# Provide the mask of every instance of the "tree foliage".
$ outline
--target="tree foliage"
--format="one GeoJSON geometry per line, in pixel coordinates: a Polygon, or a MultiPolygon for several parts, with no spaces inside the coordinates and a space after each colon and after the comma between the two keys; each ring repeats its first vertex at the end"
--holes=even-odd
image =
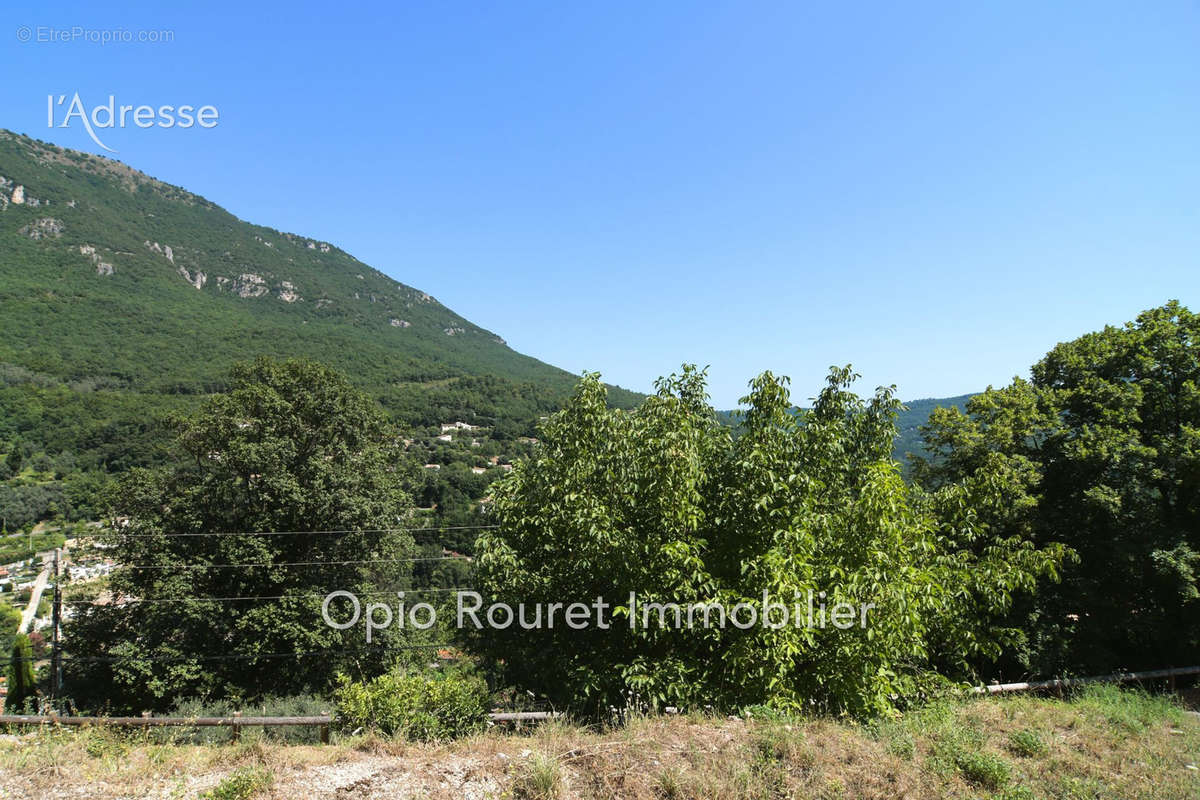
{"type": "Polygon", "coordinates": [[[1195,663],[1200,654],[1200,318],[1175,301],[1144,312],[1123,327],[1109,327],[1055,347],[1032,368],[1032,376],[972,398],[965,414],[952,409],[935,412],[925,433],[933,457],[916,468],[917,479],[932,489],[960,481],[974,490],[967,506],[983,526],[1000,535],[1019,535],[1036,542],[1061,541],[1079,556],[1066,570],[1061,585],[1020,607],[1010,623],[1028,629],[1029,639],[1013,667],[1051,673],[1067,670],[1091,672],[1195,663]]]}
{"type": "Polygon", "coordinates": [[[791,709],[814,708],[866,713],[891,707],[894,696],[913,692],[933,662],[962,666],[978,652],[992,652],[1005,641],[1005,632],[989,624],[989,616],[1008,607],[1015,592],[1032,588],[1037,576],[1053,574],[1062,551],[1001,540],[971,546],[981,535],[966,522],[953,530],[937,523],[930,496],[907,489],[891,456],[898,404],[889,388],[864,401],[851,392],[851,369],[834,369],[811,410],[794,414],[785,379],[766,373],[752,381],[740,437],[734,440],[707,403],[703,373],[690,366],[659,383],[656,392],[633,412],[608,409],[598,375],[586,375],[566,408],[542,425],[540,451],[494,487],[499,530],[480,536],[477,575],[488,603],[593,602],[598,596],[615,605],[612,628],[484,629],[480,645],[505,666],[508,678],[566,704],[593,709],[636,701],[654,704],[735,706],[764,703],[791,709]],[[867,626],[842,629],[805,624],[770,627],[642,625],[628,626],[628,593],[636,591],[638,603],[763,605],[763,593],[792,607],[812,596],[832,609],[837,603],[872,604],[867,626]]]}
{"type": "Polygon", "coordinates": [[[111,577],[111,602],[86,608],[68,627],[70,689],[82,705],[108,701],[120,707],[163,707],[186,695],[257,696],[325,688],[338,669],[355,672],[382,668],[398,656],[390,647],[406,642],[398,628],[380,634],[369,650],[363,648],[361,628],[339,631],[327,626],[320,611],[323,596],[336,588],[361,594],[408,587],[412,538],[399,527],[409,506],[395,468],[397,439],[377,405],[329,368],[307,362],[261,360],[234,368],[231,391],[213,399],[197,414],[177,421],[179,462],[162,472],[134,470],[121,482],[114,499],[113,555],[123,567],[111,577]]]}
{"type": "Polygon", "coordinates": [[[354,682],[342,675],[336,693],[339,715],[347,729],[369,728],[419,741],[442,740],[464,736],[482,731],[486,727],[489,695],[485,682],[479,677],[459,672],[440,673],[422,673],[396,670],[367,681],[354,682]]]}
{"type": "Polygon", "coordinates": [[[19,714],[37,710],[30,707],[37,697],[37,690],[33,666],[33,651],[29,637],[24,634],[18,634],[14,637],[7,673],[7,692],[4,708],[6,713],[19,714]]]}
{"type": "MultiPolygon", "coordinates": [[[[52,502],[62,517],[94,519],[101,477],[165,464],[171,432],[161,421],[171,413],[193,413],[209,395],[227,390],[230,366],[262,355],[313,359],[343,371],[403,425],[431,425],[461,419],[492,427],[496,434],[510,438],[528,433],[536,418],[560,406],[575,382],[572,374],[511,350],[498,336],[471,323],[423,292],[397,282],[333,246],[240,220],[207,200],[116,163],[0,130],[0,172],[10,189],[19,184],[39,203],[7,204],[0,223],[0,481],[27,469],[35,452],[55,461],[54,482],[0,491],[0,509],[13,505],[9,527],[50,517],[52,502]],[[115,266],[113,274],[101,276],[83,248],[115,266]],[[239,293],[233,286],[248,274],[263,282],[257,290],[239,293]],[[42,219],[56,224],[54,235],[31,236],[42,219]]],[[[613,402],[634,403],[636,394],[613,388],[613,402]]]]}

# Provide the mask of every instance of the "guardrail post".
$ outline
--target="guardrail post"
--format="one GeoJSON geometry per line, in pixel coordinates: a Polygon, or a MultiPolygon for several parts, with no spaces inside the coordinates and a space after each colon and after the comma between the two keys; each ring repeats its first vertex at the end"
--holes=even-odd
{"type": "Polygon", "coordinates": [[[321,743],[326,745],[330,743],[330,723],[328,719],[329,715],[327,711],[321,715],[327,718],[324,724],[320,725],[320,739],[321,743]]]}
{"type": "Polygon", "coordinates": [[[242,716],[241,711],[234,711],[233,714],[234,720],[231,729],[231,743],[237,743],[240,739],[240,725],[238,720],[242,716]]]}

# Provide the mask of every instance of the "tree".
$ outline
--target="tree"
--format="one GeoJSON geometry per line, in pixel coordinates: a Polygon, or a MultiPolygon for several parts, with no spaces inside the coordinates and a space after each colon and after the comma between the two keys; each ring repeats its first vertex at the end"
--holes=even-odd
{"type": "Polygon", "coordinates": [[[17,634],[13,643],[9,665],[7,671],[7,695],[5,701],[5,712],[11,714],[20,714],[30,710],[30,701],[36,701],[37,691],[33,667],[33,654],[29,637],[24,634],[17,634]]]}
{"type": "Polygon", "coordinates": [[[162,472],[134,470],[121,481],[113,501],[115,559],[124,566],[111,577],[111,603],[90,607],[67,626],[65,662],[69,689],[81,705],[160,709],[187,695],[252,697],[324,689],[339,670],[353,673],[382,671],[407,651],[396,649],[409,641],[398,627],[379,632],[366,648],[361,625],[341,632],[328,626],[320,613],[323,596],[338,589],[379,597],[408,586],[412,539],[401,527],[410,508],[395,467],[398,441],[378,406],[331,369],[310,362],[261,360],[234,368],[229,392],[212,398],[195,416],[176,420],[179,462],[162,472]]]}
{"type": "Polygon", "coordinates": [[[535,604],[605,601],[613,604],[611,628],[492,629],[479,632],[479,644],[520,685],[547,694],[557,703],[594,710],[635,700],[651,704],[739,706],[762,702],[789,709],[823,709],[865,714],[891,707],[895,696],[913,693],[926,677],[936,655],[954,666],[1003,639],[988,618],[1041,575],[1051,575],[1062,553],[1020,544],[994,547],[983,558],[954,538],[939,530],[926,494],[909,492],[891,455],[898,401],[884,388],[865,403],[848,389],[855,377],[849,368],[834,370],[811,411],[795,414],[784,379],[765,373],[752,382],[741,434],[735,441],[707,403],[703,372],[686,365],[682,374],[658,381],[657,392],[631,413],[607,408],[599,376],[586,374],[568,405],[541,427],[542,449],[494,486],[497,530],[480,535],[477,576],[486,603],[535,604]],[[764,607],[763,594],[793,610],[796,602],[850,603],[856,616],[871,603],[869,624],[845,629],[794,622],[783,626],[648,625],[626,599],[632,591],[644,611],[648,603],[764,607]]]}
{"type": "MultiPolygon", "coordinates": [[[[18,631],[22,617],[22,612],[7,602],[0,602],[0,653],[10,651],[18,631]]],[[[13,592],[13,583],[6,583],[0,591],[13,592]]]]}
{"type": "Polygon", "coordinates": [[[5,460],[5,465],[7,469],[8,475],[16,475],[20,473],[23,465],[23,444],[19,441],[13,441],[5,460]]]}
{"type": "Polygon", "coordinates": [[[1007,624],[1027,630],[1028,638],[1017,659],[999,663],[1000,668],[1051,674],[1065,671],[1100,672],[1193,663],[1200,657],[1200,318],[1174,300],[1121,327],[1109,327],[1057,346],[1032,368],[1032,377],[972,398],[965,414],[952,409],[935,412],[924,432],[932,458],[919,463],[913,474],[928,489],[960,482],[989,491],[994,501],[970,505],[980,524],[999,535],[1021,535],[1035,542],[1061,541],[1079,556],[1066,570],[1061,585],[1017,607],[1007,624]]]}

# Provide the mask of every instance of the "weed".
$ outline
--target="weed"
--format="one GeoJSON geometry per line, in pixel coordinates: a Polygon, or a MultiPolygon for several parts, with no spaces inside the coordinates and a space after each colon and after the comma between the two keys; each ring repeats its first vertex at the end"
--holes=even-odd
{"type": "Polygon", "coordinates": [[[561,763],[555,758],[541,753],[535,753],[523,764],[513,786],[513,796],[522,800],[556,800],[561,793],[563,780],[561,763]]]}
{"type": "Polygon", "coordinates": [[[1011,771],[1010,766],[1003,758],[987,752],[956,747],[952,752],[953,763],[965,779],[977,785],[994,790],[1000,789],[1009,782],[1011,771]]]}
{"type": "Polygon", "coordinates": [[[212,789],[201,795],[201,800],[247,800],[268,789],[273,783],[273,775],[265,769],[260,767],[238,769],[225,778],[212,789]]]}
{"type": "Polygon", "coordinates": [[[1008,786],[993,796],[993,800],[1037,800],[1037,797],[1033,790],[1026,786],[1008,786]]]}
{"type": "Polygon", "coordinates": [[[1023,729],[1010,733],[1008,740],[1008,749],[1016,755],[1030,758],[1044,755],[1049,749],[1038,733],[1029,729],[1023,729]]]}
{"type": "Polygon", "coordinates": [[[655,783],[655,789],[658,795],[666,800],[676,800],[683,797],[683,788],[682,771],[677,767],[668,767],[660,772],[655,783]]]}

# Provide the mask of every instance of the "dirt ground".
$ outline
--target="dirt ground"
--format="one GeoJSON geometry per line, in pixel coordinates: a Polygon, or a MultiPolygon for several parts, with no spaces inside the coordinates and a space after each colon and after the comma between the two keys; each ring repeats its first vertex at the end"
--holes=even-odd
{"type": "Polygon", "coordinates": [[[153,741],[146,735],[99,729],[44,730],[0,737],[0,799],[39,800],[70,798],[207,798],[211,800],[358,800],[402,798],[429,800],[662,800],[667,797],[706,800],[814,798],[1037,800],[1044,797],[1077,800],[1195,800],[1200,797],[1200,716],[1184,709],[1177,701],[1101,688],[1072,701],[1017,696],[942,703],[879,721],[783,718],[751,719],[706,716],[640,717],[622,726],[597,729],[557,721],[525,732],[494,731],[457,742],[422,744],[370,735],[336,739],[332,745],[290,745],[245,735],[239,744],[193,745],[153,741]]]}

